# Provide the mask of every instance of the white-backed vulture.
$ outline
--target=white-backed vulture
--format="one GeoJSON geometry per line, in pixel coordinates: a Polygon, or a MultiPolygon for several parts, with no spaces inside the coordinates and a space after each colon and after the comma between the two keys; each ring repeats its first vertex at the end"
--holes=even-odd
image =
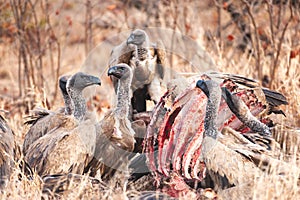
{"type": "MultiPolygon", "coordinates": [[[[210,174],[213,178],[217,174],[222,177],[226,177],[229,184],[237,186],[244,184],[248,184],[253,185],[254,181],[259,177],[265,176],[270,172],[272,176],[285,176],[288,181],[290,177],[289,170],[290,166],[299,173],[298,167],[276,159],[263,147],[253,143],[244,139],[240,139],[238,143],[227,135],[222,135],[217,129],[216,121],[222,93],[219,84],[211,80],[203,81],[204,80],[199,80],[196,85],[205,93],[208,98],[204,123],[204,136],[202,144],[202,150],[201,155],[207,169],[211,172],[210,174]]],[[[222,188],[222,181],[215,180],[220,188],[222,188]]],[[[262,135],[269,132],[261,130],[263,127],[256,129],[264,132],[262,135]]],[[[240,113],[241,117],[245,117],[243,109],[240,113]]],[[[255,123],[254,126],[262,126],[259,124],[255,123]]],[[[253,195],[253,193],[249,191],[248,195],[253,195]]],[[[250,191],[254,187],[248,187],[250,191]]],[[[239,110],[238,105],[234,105],[239,110]]],[[[238,135],[237,139],[241,138],[238,135]]],[[[235,136],[240,134],[234,134],[235,136]]],[[[229,93],[227,93],[228,98],[229,93]]],[[[244,196],[240,198],[245,198],[244,196]]]]}
{"type": "MultiPolygon", "coordinates": [[[[132,109],[138,112],[146,111],[146,100],[153,100],[156,104],[163,93],[163,88],[161,87],[163,83],[162,81],[164,77],[164,69],[166,53],[163,46],[162,42],[157,42],[157,44],[150,44],[149,38],[146,32],[140,29],[136,29],[131,33],[126,42],[125,41],[118,46],[113,49],[110,60],[109,66],[120,63],[125,63],[134,69],[133,72],[133,78],[131,86],[133,92],[132,103],[132,109]]],[[[115,78],[112,78],[114,86],[116,92],[117,81],[115,78]]]]}
{"type": "Polygon", "coordinates": [[[24,123],[32,126],[30,128],[28,131],[25,136],[23,144],[23,154],[26,155],[28,149],[31,144],[39,138],[43,136],[54,128],[60,126],[62,122],[60,119],[61,116],[66,115],[70,115],[72,112],[72,105],[71,100],[67,92],[66,86],[68,78],[70,78],[70,76],[61,76],[59,79],[59,87],[61,91],[63,98],[65,106],[65,107],[61,108],[56,111],[52,111],[44,109],[39,109],[32,111],[35,113],[31,116],[28,117],[31,118],[24,123]]]}
{"type": "Polygon", "coordinates": [[[0,114],[0,189],[3,189],[6,185],[6,184],[10,177],[12,170],[12,168],[14,165],[13,161],[14,157],[14,149],[15,145],[14,134],[3,117],[0,114]]]}
{"type": "Polygon", "coordinates": [[[73,111],[72,115],[65,115],[57,116],[57,120],[61,121],[60,125],[54,128],[49,132],[35,141],[29,148],[25,156],[25,160],[33,170],[34,170],[41,176],[48,174],[56,174],[72,172],[73,173],[82,174],[84,168],[92,158],[95,148],[96,132],[94,119],[91,119],[86,116],[86,103],[82,93],[83,89],[92,85],[100,85],[101,83],[99,78],[79,72],[68,79],[66,87],[70,98],[71,98],[74,111],[73,111]]]}
{"type": "Polygon", "coordinates": [[[117,99],[116,106],[104,116],[104,117],[97,125],[97,134],[95,154],[93,159],[85,171],[90,171],[90,176],[101,176],[104,180],[111,178],[115,174],[116,170],[123,172],[128,175],[128,156],[134,149],[135,142],[134,135],[135,133],[131,126],[131,123],[128,118],[128,115],[130,107],[130,87],[133,74],[132,69],[126,64],[119,64],[109,68],[108,73],[109,76],[113,76],[118,79],[117,90],[117,99]]]}

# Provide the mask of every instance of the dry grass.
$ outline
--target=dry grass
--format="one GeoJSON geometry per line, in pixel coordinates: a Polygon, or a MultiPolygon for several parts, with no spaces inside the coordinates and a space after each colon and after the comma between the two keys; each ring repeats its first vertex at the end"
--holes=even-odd
{"type": "MultiPolygon", "coordinates": [[[[245,33],[241,32],[230,16],[229,12],[224,9],[229,4],[210,1],[191,1],[179,4],[174,0],[157,3],[151,2],[147,5],[138,0],[126,3],[112,0],[101,3],[92,0],[90,6],[75,0],[61,3],[57,1],[38,0],[34,7],[28,6],[28,10],[35,10],[35,16],[25,13],[26,19],[22,25],[22,31],[18,36],[18,26],[11,9],[13,5],[17,6],[14,0],[9,2],[1,0],[0,8],[0,109],[9,111],[5,115],[16,136],[17,143],[21,145],[28,127],[24,126],[24,117],[28,115],[30,110],[37,106],[53,109],[62,106],[62,100],[57,93],[57,75],[74,72],[80,70],[88,70],[90,73],[100,75],[102,80],[107,78],[102,73],[107,65],[110,49],[106,48],[95,58],[88,54],[97,44],[101,44],[112,35],[124,30],[149,26],[173,29],[191,38],[204,47],[216,64],[217,69],[223,72],[239,74],[255,78],[262,82],[264,74],[269,80],[265,84],[274,89],[285,94],[290,104],[282,108],[288,117],[271,116],[277,123],[284,124],[294,127],[300,127],[300,60],[299,25],[300,19],[299,8],[287,5],[269,5],[265,3],[258,5],[247,5],[247,1],[234,1],[237,8],[244,8],[242,20],[246,21],[251,35],[251,42],[246,49],[242,51],[238,47],[245,33]],[[20,61],[20,49],[22,42],[27,45],[26,53],[27,63],[20,61]],[[38,31],[40,42],[31,47],[32,41],[36,42],[38,31]],[[38,65],[42,58],[42,66],[38,65]]],[[[254,187],[255,199],[294,199],[299,198],[299,188],[297,184],[298,170],[290,170],[296,174],[284,180],[279,176],[258,177],[254,187]]],[[[20,170],[16,167],[6,190],[0,194],[0,199],[40,199],[43,195],[41,191],[42,187],[42,181],[38,176],[34,176],[32,180],[27,180],[20,170]]],[[[102,197],[106,199],[123,198],[125,194],[113,188],[95,191],[83,188],[89,184],[87,178],[63,198],[70,199],[84,198],[89,199],[102,197]]],[[[112,93],[108,91],[109,85],[104,85],[101,90],[96,94],[97,98],[92,101],[91,105],[100,104],[108,108],[112,93]]],[[[187,62],[168,56],[168,65],[176,71],[182,69],[187,62]]],[[[98,109],[99,119],[106,109],[98,109]]],[[[201,68],[202,63],[196,63],[197,67],[201,68]]]]}

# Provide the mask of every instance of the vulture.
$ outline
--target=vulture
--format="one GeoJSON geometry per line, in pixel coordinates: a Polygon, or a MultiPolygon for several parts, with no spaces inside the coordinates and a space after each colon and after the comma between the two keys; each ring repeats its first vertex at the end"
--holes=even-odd
{"type": "MultiPolygon", "coordinates": [[[[131,33],[126,42],[125,41],[118,46],[113,49],[110,57],[109,66],[120,63],[125,63],[129,65],[133,70],[133,77],[131,87],[133,94],[131,101],[133,111],[140,112],[146,111],[146,100],[153,100],[155,104],[159,101],[162,94],[163,88],[162,89],[164,74],[164,68],[166,53],[163,46],[162,42],[157,42],[157,44],[150,44],[149,38],[146,32],[140,29],[136,29],[131,33]]],[[[115,91],[117,91],[117,84],[118,80],[112,76],[112,80],[114,85],[115,91]]]]}
{"type": "MultiPolygon", "coordinates": [[[[271,136],[271,131],[269,127],[263,123],[259,121],[256,117],[251,114],[251,112],[247,106],[238,95],[233,95],[228,91],[226,87],[222,87],[222,96],[225,100],[227,104],[230,109],[241,122],[248,127],[253,131],[257,132],[263,135],[270,136],[271,136]]],[[[210,91],[206,91],[207,94],[210,91]]]]}
{"type": "Polygon", "coordinates": [[[135,133],[128,118],[128,115],[130,107],[130,88],[133,74],[132,69],[126,64],[121,64],[110,67],[107,75],[115,77],[118,81],[117,88],[117,97],[116,106],[104,116],[104,117],[96,126],[97,133],[96,138],[96,146],[94,158],[89,164],[85,171],[89,171],[91,176],[100,176],[104,180],[109,180],[114,175],[117,170],[122,171],[125,176],[128,172],[128,157],[134,149],[135,141],[134,137],[135,133]]]}
{"type": "Polygon", "coordinates": [[[62,122],[59,118],[65,115],[71,115],[72,111],[72,105],[71,100],[68,94],[66,86],[68,78],[70,78],[70,76],[61,76],[59,79],[59,87],[61,91],[63,98],[65,106],[65,107],[59,109],[58,111],[54,112],[49,110],[43,109],[41,109],[35,110],[33,115],[28,117],[31,118],[24,123],[31,126],[25,136],[23,144],[23,154],[26,155],[29,148],[32,143],[49,132],[56,127],[60,126],[62,122]]]}
{"type": "MultiPolygon", "coordinates": [[[[235,186],[239,186],[245,184],[250,184],[249,191],[252,187],[256,177],[262,177],[265,170],[268,172],[274,172],[277,174],[271,174],[272,176],[276,175],[280,176],[287,175],[289,168],[293,166],[289,164],[271,157],[271,153],[261,146],[244,139],[242,139],[238,136],[238,142],[231,137],[220,133],[217,128],[216,122],[223,89],[223,96],[226,96],[225,100],[230,97],[229,93],[224,94],[224,89],[217,83],[211,80],[199,80],[196,85],[203,91],[208,98],[206,109],[206,113],[204,121],[204,137],[202,143],[202,147],[201,156],[212,178],[216,178],[216,174],[227,178],[228,184],[231,184],[235,186]]],[[[246,116],[250,114],[249,112],[245,114],[243,107],[240,110],[239,105],[230,105],[231,109],[236,110],[243,119],[247,121],[246,116]]],[[[224,187],[224,181],[214,180],[220,188],[224,187]]],[[[261,134],[268,136],[268,131],[266,131],[261,134]]],[[[264,126],[253,129],[262,130],[264,126]]],[[[257,123],[252,126],[260,126],[262,125],[257,123]]],[[[248,191],[247,195],[254,195],[248,191]]],[[[241,134],[233,134],[235,136],[241,134]]],[[[233,102],[228,101],[229,104],[233,102]]]]}
{"type": "Polygon", "coordinates": [[[1,136],[0,145],[0,189],[4,189],[9,179],[12,172],[12,168],[14,165],[13,159],[14,157],[14,149],[15,145],[14,134],[3,117],[0,114],[0,138],[1,136]]]}
{"type": "Polygon", "coordinates": [[[25,160],[31,168],[37,172],[41,176],[49,174],[56,174],[71,173],[82,174],[85,166],[89,163],[93,156],[95,148],[96,133],[95,120],[90,116],[88,114],[86,110],[86,103],[84,98],[82,92],[86,87],[94,85],[101,85],[100,78],[79,72],[69,78],[66,85],[67,91],[72,102],[73,110],[71,115],[65,115],[64,113],[60,115],[56,115],[57,120],[60,122],[58,126],[53,128],[53,129],[43,136],[39,138],[30,145],[25,156],[25,160]]]}

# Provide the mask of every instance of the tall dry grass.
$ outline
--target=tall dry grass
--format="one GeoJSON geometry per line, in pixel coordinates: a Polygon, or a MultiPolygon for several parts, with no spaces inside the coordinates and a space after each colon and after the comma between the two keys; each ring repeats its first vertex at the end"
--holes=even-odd
{"type": "MultiPolygon", "coordinates": [[[[263,84],[284,94],[288,99],[289,105],[281,107],[288,117],[276,116],[271,116],[276,122],[294,127],[300,127],[300,118],[299,114],[300,104],[300,72],[299,64],[300,58],[299,29],[300,19],[299,6],[291,1],[280,1],[276,4],[272,4],[268,1],[249,1],[245,0],[229,1],[200,1],[193,0],[182,2],[176,0],[162,1],[151,1],[147,3],[138,0],[122,2],[113,0],[100,3],[96,1],[79,2],[75,0],[61,3],[44,0],[7,1],[3,0],[0,3],[0,105],[0,109],[7,110],[6,117],[15,134],[18,145],[22,145],[23,139],[28,127],[24,126],[24,117],[28,115],[30,110],[37,106],[54,109],[62,105],[62,101],[58,94],[57,80],[59,75],[79,70],[87,54],[98,44],[105,40],[111,34],[115,34],[123,30],[147,27],[160,27],[169,28],[188,36],[204,47],[216,64],[217,68],[222,72],[239,74],[257,79],[263,84]]],[[[255,193],[254,199],[296,199],[299,195],[299,188],[296,179],[298,171],[291,168],[291,173],[296,173],[287,179],[276,175],[264,177],[259,177],[253,186],[255,193]]],[[[19,169],[16,164],[15,170],[5,191],[0,194],[1,199],[39,199],[43,196],[42,191],[42,179],[36,175],[29,181],[19,169]]],[[[113,195],[119,195],[114,198],[120,198],[127,194],[115,194],[114,187],[105,191],[97,192],[83,190],[88,184],[88,179],[85,180],[63,198],[70,199],[100,197],[113,199],[113,195]]],[[[169,56],[168,61],[173,68],[180,68],[183,63],[169,56]]],[[[93,68],[97,73],[100,61],[103,66],[107,61],[107,57],[100,57],[93,68]]]]}

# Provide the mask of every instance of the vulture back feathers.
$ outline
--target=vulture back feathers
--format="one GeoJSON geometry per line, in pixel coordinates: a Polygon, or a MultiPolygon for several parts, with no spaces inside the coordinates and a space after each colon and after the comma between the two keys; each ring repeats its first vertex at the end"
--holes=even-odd
{"type": "Polygon", "coordinates": [[[79,72],[78,72],[69,79],[66,86],[69,95],[72,101],[73,108],[74,110],[72,115],[67,115],[61,114],[61,116],[56,116],[60,123],[59,125],[46,134],[35,141],[29,148],[25,156],[25,160],[31,168],[36,170],[39,175],[66,173],[71,172],[79,174],[82,174],[84,168],[88,163],[92,157],[95,149],[96,129],[94,120],[90,119],[86,117],[86,103],[84,98],[82,95],[82,90],[86,87],[93,85],[100,85],[100,79],[96,77],[79,72]]]}
{"type": "Polygon", "coordinates": [[[29,120],[27,120],[24,124],[31,125],[30,129],[28,131],[25,136],[23,144],[23,154],[26,155],[30,145],[39,138],[43,136],[49,132],[53,129],[59,126],[60,126],[63,121],[59,120],[65,115],[70,115],[72,112],[72,103],[70,98],[68,94],[66,86],[68,78],[70,78],[70,76],[62,76],[59,80],[59,87],[61,91],[63,98],[65,106],[64,108],[60,108],[58,111],[54,112],[49,110],[43,109],[34,110],[32,116],[29,116],[29,120]]]}

